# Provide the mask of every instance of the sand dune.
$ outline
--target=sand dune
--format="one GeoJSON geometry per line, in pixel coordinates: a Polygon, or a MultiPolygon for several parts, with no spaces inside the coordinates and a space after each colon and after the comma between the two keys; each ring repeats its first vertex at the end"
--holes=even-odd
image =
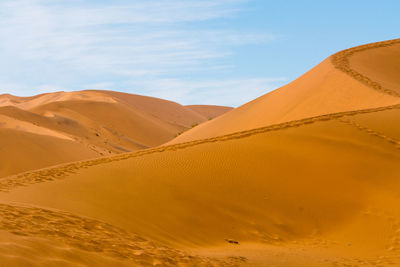
{"type": "Polygon", "coordinates": [[[187,105],[189,106],[185,106],[185,107],[195,111],[195,112],[200,114],[204,116],[206,118],[210,120],[215,118],[233,109],[232,107],[221,106],[209,105],[187,105]]]}
{"type": "MultiPolygon", "coordinates": [[[[14,144],[14,154],[20,158],[20,163],[11,165],[21,165],[13,170],[11,167],[1,169],[0,176],[9,175],[19,172],[49,166],[53,164],[127,152],[160,145],[170,140],[180,133],[192,127],[192,125],[201,123],[207,120],[203,115],[174,102],[149,97],[106,91],[82,91],[80,92],[60,92],[40,95],[32,97],[18,97],[5,94],[0,96],[0,130],[5,129],[16,131],[20,139],[17,143],[15,137],[7,132],[7,137],[0,139],[0,145],[9,147],[10,142],[14,144]],[[36,138],[40,139],[43,149],[41,150],[43,161],[39,158],[32,160],[34,154],[20,146],[26,143],[31,143],[36,138]],[[73,147],[78,147],[82,153],[65,153],[69,156],[64,157],[59,153],[53,153],[67,147],[63,141],[54,139],[55,138],[68,140],[74,143],[73,147]],[[45,138],[49,138],[47,146],[45,138]]],[[[0,158],[7,159],[9,151],[0,150],[0,158]]]]}
{"type": "Polygon", "coordinates": [[[325,114],[390,105],[400,103],[400,93],[399,66],[400,44],[399,40],[395,40],[362,46],[342,51],[330,57],[314,68],[293,82],[283,87],[269,93],[227,113],[214,120],[186,132],[170,142],[170,144],[206,138],[269,125],[294,120],[325,114]],[[372,78],[367,80],[365,75],[372,78]],[[355,67],[355,71],[348,66],[355,67]]]}
{"type": "MultiPolygon", "coordinates": [[[[323,116],[200,141],[157,148],[140,152],[86,162],[75,163],[60,167],[3,179],[0,188],[11,192],[0,194],[0,201],[14,204],[13,209],[27,205],[37,206],[52,210],[61,210],[84,217],[89,217],[162,244],[208,257],[212,255],[222,262],[230,257],[241,259],[251,266],[259,261],[284,264],[287,260],[296,262],[299,252],[311,264],[355,264],[359,262],[389,262],[400,263],[397,254],[399,248],[394,241],[399,225],[397,221],[400,204],[397,197],[400,155],[400,137],[399,133],[400,105],[391,107],[323,116]],[[282,257],[271,255],[254,255],[246,250],[255,245],[274,251],[275,246],[297,252],[282,257]],[[226,240],[238,241],[239,245],[230,244],[226,240]],[[311,253],[315,246],[319,248],[319,253],[311,253]],[[389,116],[393,124],[384,123],[389,116]],[[42,183],[48,179],[56,181],[42,183]]],[[[56,237],[64,244],[75,247],[69,240],[71,233],[64,237],[56,237]]],[[[26,226],[15,229],[22,234],[29,232],[26,226]]],[[[145,247],[139,247],[145,253],[150,253],[145,247]]],[[[99,235],[92,232],[93,237],[99,235]]]]}
{"type": "Polygon", "coordinates": [[[36,169],[72,161],[98,157],[98,153],[85,145],[72,141],[47,135],[35,134],[29,132],[11,129],[0,128],[0,138],[1,142],[0,157],[1,164],[0,171],[0,178],[8,175],[36,169]]]}
{"type": "MultiPolygon", "coordinates": [[[[89,160],[84,160],[17,174],[0,179],[0,256],[7,265],[30,264],[75,266],[79,264],[90,266],[370,266],[400,266],[400,105],[396,72],[396,60],[391,57],[397,53],[398,41],[389,41],[348,49],[336,54],[294,82],[215,119],[193,128],[176,139],[173,144],[89,160]]],[[[183,107],[185,111],[169,113],[165,110],[180,110],[176,104],[147,100],[137,102],[140,97],[105,91],[106,97],[111,97],[117,102],[73,100],[46,103],[28,110],[11,107],[3,108],[1,115],[14,118],[2,131],[66,142],[76,143],[42,132],[30,133],[16,129],[15,125],[35,121],[37,127],[44,127],[73,136],[76,129],[101,122],[108,127],[119,127],[121,134],[131,134],[143,143],[162,138],[161,133],[140,134],[125,125],[113,125],[116,117],[133,114],[123,118],[152,129],[153,124],[168,130],[189,125],[189,120],[178,123],[179,114],[198,114],[199,118],[221,109],[183,107]],[[52,121],[66,119],[77,123],[63,131],[52,121]],[[102,119],[93,109],[105,114],[102,119]]]]}
{"type": "Polygon", "coordinates": [[[108,91],[101,91],[104,93],[134,108],[142,111],[155,117],[172,124],[182,126],[186,128],[190,127],[194,124],[204,122],[209,118],[204,117],[202,113],[194,111],[174,102],[156,98],[124,93],[108,91]]]}
{"type": "Polygon", "coordinates": [[[17,97],[6,95],[0,96],[0,103],[8,103],[5,101],[9,99],[8,104],[2,104],[5,105],[9,105],[12,103],[14,104],[12,105],[22,109],[28,110],[48,103],[65,101],[80,100],[94,101],[103,102],[117,102],[113,98],[105,96],[106,95],[96,92],[89,92],[82,91],[78,92],[59,92],[43,94],[32,97],[24,98],[26,97],[17,97]],[[4,99],[1,101],[2,97],[4,99]]]}
{"type": "Polygon", "coordinates": [[[32,123],[30,123],[23,121],[17,120],[7,116],[1,115],[0,116],[0,124],[1,128],[7,129],[11,129],[30,133],[58,138],[68,140],[74,140],[68,136],[52,130],[48,129],[44,127],[37,126],[32,123]]]}

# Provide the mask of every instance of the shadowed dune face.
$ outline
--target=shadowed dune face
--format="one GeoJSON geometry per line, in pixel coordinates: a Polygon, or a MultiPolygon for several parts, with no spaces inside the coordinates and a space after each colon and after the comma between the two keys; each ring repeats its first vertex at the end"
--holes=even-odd
{"type": "Polygon", "coordinates": [[[400,99],[397,95],[388,94],[380,90],[376,90],[367,83],[361,82],[351,76],[356,74],[345,72],[348,68],[339,69],[340,65],[349,62],[350,66],[370,77],[380,83],[385,80],[382,86],[398,90],[398,74],[400,51],[398,41],[388,46],[383,47],[371,45],[369,49],[354,53],[340,52],[329,58],[293,82],[285,86],[267,94],[231,111],[216,119],[186,132],[170,142],[171,144],[221,135],[299,119],[326,114],[384,106],[399,103],[400,99]],[[345,60],[338,60],[333,65],[332,60],[344,53],[345,60]]]}
{"type": "Polygon", "coordinates": [[[7,162],[9,150],[0,150],[0,157],[8,167],[3,167],[0,172],[0,176],[8,175],[65,162],[109,155],[138,150],[163,144],[194,125],[207,120],[203,115],[174,102],[148,97],[108,91],[83,91],[79,92],[60,92],[40,95],[32,97],[18,97],[5,94],[0,96],[0,130],[7,129],[15,131],[20,139],[17,143],[12,134],[0,140],[0,146],[11,148],[10,144],[14,145],[12,154],[21,159],[19,164],[7,162]],[[41,152],[42,157],[35,158],[34,153],[20,145],[33,142],[37,139],[41,141],[34,147],[43,146],[41,152]],[[69,140],[75,153],[65,152],[66,156],[59,152],[63,149],[68,150],[64,140],[69,140]],[[21,165],[13,170],[10,166],[21,165]]]}
{"type": "MultiPolygon", "coordinates": [[[[391,226],[391,219],[400,215],[399,201],[396,197],[399,186],[400,139],[399,130],[400,110],[398,106],[371,112],[329,116],[273,127],[265,131],[256,130],[234,136],[217,138],[188,144],[163,147],[133,154],[89,162],[72,164],[61,170],[54,169],[34,174],[3,179],[0,188],[12,191],[0,195],[1,202],[26,204],[60,210],[106,222],[145,238],[190,251],[193,247],[228,246],[225,256],[242,256],[247,254],[243,250],[231,251],[225,239],[237,240],[241,244],[257,243],[261,246],[295,246],[299,251],[313,243],[324,243],[327,250],[340,251],[349,249],[348,261],[355,261],[368,255],[373,262],[383,255],[391,255],[397,251],[397,247],[388,250],[397,230],[395,225],[391,226]],[[19,184],[39,182],[47,177],[56,181],[35,184],[18,188],[19,184]],[[382,226],[388,230],[384,237],[379,233],[382,226]],[[378,218],[371,225],[370,216],[378,218]],[[369,223],[364,229],[358,226],[369,223]],[[389,117],[393,124],[387,124],[389,117]]],[[[325,255],[327,262],[346,262],[342,256],[325,255]]]]}
{"type": "Polygon", "coordinates": [[[45,115],[49,113],[75,120],[83,125],[88,126],[100,136],[104,135],[115,136],[108,142],[114,141],[116,145],[126,148],[125,152],[138,149],[138,147],[145,148],[161,144],[167,141],[179,130],[185,129],[182,127],[176,126],[151,116],[139,110],[136,110],[127,106],[116,103],[107,103],[83,101],[65,101],[48,104],[34,109],[33,112],[45,115]],[[128,144],[130,139],[133,144],[128,144]],[[125,144],[121,143],[126,140],[125,144]]]}
{"type": "Polygon", "coordinates": [[[155,117],[171,124],[180,126],[184,128],[189,128],[195,123],[200,123],[206,121],[207,119],[201,112],[197,112],[191,109],[189,109],[179,104],[174,102],[156,98],[137,95],[118,92],[108,91],[101,91],[105,94],[110,96],[119,101],[128,105],[136,109],[147,113],[155,117]]]}

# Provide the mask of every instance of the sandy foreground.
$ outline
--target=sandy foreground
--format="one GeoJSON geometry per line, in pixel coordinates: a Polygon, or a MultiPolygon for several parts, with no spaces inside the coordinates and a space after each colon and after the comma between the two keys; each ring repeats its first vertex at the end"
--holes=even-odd
{"type": "Polygon", "coordinates": [[[6,266],[87,266],[396,266],[400,265],[400,134],[400,81],[397,76],[400,41],[394,40],[349,49],[334,55],[294,82],[217,118],[195,127],[179,136],[167,145],[88,160],[79,161],[0,178],[0,261],[6,266]]]}

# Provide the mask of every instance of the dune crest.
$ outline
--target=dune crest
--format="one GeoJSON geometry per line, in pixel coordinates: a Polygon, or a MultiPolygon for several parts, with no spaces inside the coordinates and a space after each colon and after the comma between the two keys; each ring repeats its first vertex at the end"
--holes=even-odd
{"type": "Polygon", "coordinates": [[[377,66],[369,68],[368,75],[372,77],[370,73],[390,73],[392,89],[385,88],[377,81],[367,78],[359,72],[349,68],[354,59],[359,70],[361,62],[358,58],[368,59],[374,51],[384,48],[389,49],[385,58],[398,58],[400,53],[400,40],[396,39],[357,47],[342,51],[330,57],[296,80],[289,84],[256,99],[213,120],[182,134],[170,142],[170,144],[217,136],[288,121],[326,114],[391,105],[400,103],[400,99],[396,90],[400,87],[397,70],[390,61],[384,60],[377,66]]]}
{"type": "Polygon", "coordinates": [[[7,106],[11,105],[19,108],[27,110],[32,109],[39,106],[54,102],[69,101],[78,101],[80,100],[102,102],[113,103],[117,102],[112,98],[100,93],[94,92],[89,93],[84,91],[80,92],[59,92],[43,94],[33,97],[15,97],[8,95],[0,96],[0,106],[7,106]]]}

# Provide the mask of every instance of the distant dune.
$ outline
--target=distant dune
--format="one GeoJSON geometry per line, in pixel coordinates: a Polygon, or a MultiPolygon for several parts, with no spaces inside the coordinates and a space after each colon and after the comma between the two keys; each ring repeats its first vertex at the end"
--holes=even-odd
{"type": "Polygon", "coordinates": [[[400,103],[400,69],[400,44],[398,40],[372,44],[342,51],[330,57],[314,68],[290,84],[271,92],[227,113],[216,119],[186,132],[170,142],[171,144],[217,136],[255,128],[319,115],[384,106],[400,103]],[[376,84],[370,82],[364,78],[369,76],[376,84]],[[352,72],[348,71],[349,66],[353,67],[352,72]]]}
{"type": "Polygon", "coordinates": [[[0,96],[0,146],[4,147],[0,152],[0,158],[3,163],[0,172],[0,177],[20,172],[71,161],[117,154],[160,145],[170,140],[180,133],[196,125],[208,120],[204,115],[177,103],[156,98],[109,91],[91,91],[49,93],[31,97],[18,97],[6,94],[0,96]],[[5,160],[12,155],[14,160],[5,160]],[[42,157],[34,157],[39,153],[42,157]],[[32,149],[27,149],[26,144],[32,149]],[[67,148],[71,146],[71,152],[67,148]]]}
{"type": "Polygon", "coordinates": [[[233,109],[232,107],[221,106],[209,105],[187,105],[189,106],[185,106],[185,107],[190,109],[204,116],[204,117],[209,119],[209,120],[217,117],[233,109]]]}
{"type": "MultiPolygon", "coordinates": [[[[334,55],[292,83],[201,125],[192,128],[175,139],[171,144],[100,158],[67,163],[39,170],[22,173],[0,179],[0,260],[4,265],[101,266],[394,266],[400,266],[400,113],[399,80],[396,73],[400,39],[351,48],[334,55]]],[[[175,127],[178,123],[176,112],[168,113],[171,102],[147,99],[137,102],[139,97],[112,92],[102,93],[117,102],[71,100],[36,106],[30,112],[44,120],[54,114],[71,118],[83,125],[101,120],[106,124],[113,123],[112,111],[117,109],[117,114],[129,114],[124,108],[145,114],[139,119],[149,124],[150,116],[175,127]],[[91,110],[99,110],[104,118],[99,115],[91,110]]],[[[40,134],[42,123],[22,133],[31,136],[44,136],[65,142],[73,142],[63,137],[67,132],[48,127],[46,135],[40,134]]],[[[4,124],[4,131],[10,131],[29,112],[13,107],[6,108],[15,119],[4,124]]],[[[225,109],[210,107],[199,108],[183,107],[204,119],[225,109]]],[[[143,144],[148,136],[135,132],[134,138],[143,144]]],[[[186,118],[179,125],[189,128],[192,122],[186,118]]],[[[121,133],[131,133],[132,129],[119,125],[121,133]]],[[[24,123],[19,128],[28,128],[24,123]]]]}

